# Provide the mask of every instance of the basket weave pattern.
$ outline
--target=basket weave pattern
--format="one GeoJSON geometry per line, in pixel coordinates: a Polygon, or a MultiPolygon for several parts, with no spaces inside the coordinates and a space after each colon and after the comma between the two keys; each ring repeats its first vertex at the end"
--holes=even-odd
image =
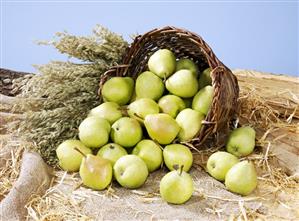
{"type": "Polygon", "coordinates": [[[238,81],[229,68],[228,68],[220,61],[218,59],[212,50],[200,36],[196,34],[186,30],[173,27],[163,27],[165,28],[155,29],[144,34],[137,36],[132,44],[127,49],[122,61],[122,64],[112,67],[101,76],[99,94],[100,96],[102,86],[106,81],[108,79],[115,76],[129,76],[136,79],[139,74],[148,69],[147,64],[149,58],[156,50],[165,48],[169,49],[174,53],[177,58],[188,58],[193,60],[198,66],[200,72],[209,67],[212,69],[211,74],[212,80],[212,84],[214,88],[214,95],[211,109],[207,115],[204,123],[199,134],[190,142],[197,148],[199,148],[209,136],[227,127],[237,108],[237,101],[239,93],[238,81]]]}

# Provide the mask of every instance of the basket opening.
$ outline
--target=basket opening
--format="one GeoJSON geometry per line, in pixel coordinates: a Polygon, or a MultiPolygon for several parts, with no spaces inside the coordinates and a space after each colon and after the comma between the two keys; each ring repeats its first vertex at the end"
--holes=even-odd
{"type": "MultiPolygon", "coordinates": [[[[209,67],[208,61],[206,57],[203,49],[189,36],[181,35],[178,33],[170,33],[163,35],[146,37],[139,39],[132,44],[131,48],[136,47],[135,53],[130,56],[131,59],[125,62],[129,63],[128,74],[134,78],[144,71],[148,70],[147,64],[150,56],[155,52],[160,49],[168,49],[172,51],[175,55],[177,59],[184,58],[188,58],[194,61],[198,66],[200,73],[204,70],[209,67]],[[136,44],[138,44],[138,49],[136,45],[136,44]]],[[[127,75],[126,73],[123,74],[127,75]]]]}

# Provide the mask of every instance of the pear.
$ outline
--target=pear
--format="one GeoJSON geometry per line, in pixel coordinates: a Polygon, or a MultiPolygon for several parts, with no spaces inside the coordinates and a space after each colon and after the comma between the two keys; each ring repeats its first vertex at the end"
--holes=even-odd
{"type": "Polygon", "coordinates": [[[175,118],[180,111],[184,109],[185,109],[185,104],[183,100],[179,97],[175,95],[166,95],[159,99],[158,104],[163,113],[169,114],[171,117],[175,118]]]}
{"type": "Polygon", "coordinates": [[[212,104],[214,92],[214,90],[212,86],[207,86],[198,91],[198,92],[194,97],[192,103],[192,109],[196,110],[200,112],[205,115],[207,115],[209,111],[212,104]]]}
{"type": "Polygon", "coordinates": [[[171,76],[166,80],[166,87],[169,92],[180,97],[184,98],[188,98],[194,96],[198,90],[198,82],[197,78],[193,75],[191,71],[187,70],[179,70],[171,76]]]}
{"type": "Polygon", "coordinates": [[[112,124],[117,120],[122,117],[122,113],[118,104],[113,102],[106,102],[94,108],[89,112],[89,116],[97,116],[105,119],[109,121],[110,124],[112,124]]]}
{"type": "Polygon", "coordinates": [[[113,166],[117,160],[121,157],[125,155],[127,155],[127,151],[121,146],[115,143],[110,143],[100,148],[100,149],[97,153],[98,156],[102,156],[101,157],[110,161],[112,165],[113,166]]]}
{"type": "Polygon", "coordinates": [[[165,200],[166,202],[174,204],[182,204],[189,200],[190,199],[192,195],[194,190],[194,186],[192,178],[189,174],[182,170],[182,166],[179,170],[172,171],[168,173],[161,179],[160,186],[160,192],[161,198],[165,200]]]}
{"type": "Polygon", "coordinates": [[[145,71],[138,76],[136,80],[135,91],[137,97],[140,98],[149,98],[154,100],[158,100],[163,94],[164,90],[164,84],[162,80],[158,76],[153,73],[149,71],[145,71]]]}
{"type": "Polygon", "coordinates": [[[113,142],[118,144],[126,148],[132,147],[136,145],[142,138],[143,133],[142,130],[141,126],[137,120],[132,118],[127,117],[123,117],[118,120],[112,125],[111,134],[111,138],[113,142]]]}
{"type": "Polygon", "coordinates": [[[104,83],[104,84],[101,91],[104,101],[107,101],[114,102],[120,105],[124,105],[127,104],[130,100],[134,90],[134,80],[130,77],[113,77],[104,83]]]}
{"type": "Polygon", "coordinates": [[[146,140],[141,140],[135,147],[132,152],[132,154],[139,156],[146,164],[150,173],[161,167],[162,161],[163,163],[163,158],[162,149],[160,145],[153,141],[148,139],[144,139],[146,140]]]}
{"type": "Polygon", "coordinates": [[[175,56],[170,50],[166,49],[160,49],[157,51],[152,55],[151,56],[148,61],[148,66],[149,70],[158,76],[163,79],[165,79],[175,72],[176,64],[176,60],[175,56]]]}
{"type": "Polygon", "coordinates": [[[212,68],[208,68],[206,69],[200,74],[199,81],[199,89],[201,89],[205,87],[205,86],[212,85],[212,80],[210,75],[211,69],[212,68]]]}
{"type": "Polygon", "coordinates": [[[127,155],[118,159],[114,165],[113,168],[115,178],[120,185],[126,188],[133,189],[138,188],[144,184],[148,176],[148,169],[146,163],[139,157],[135,155],[127,155]]]}
{"type": "Polygon", "coordinates": [[[254,166],[252,162],[247,161],[243,161],[234,165],[227,173],[225,177],[225,184],[228,190],[232,192],[240,194],[245,196],[248,195],[256,188],[257,184],[257,174],[254,166]]]}
{"type": "Polygon", "coordinates": [[[150,114],[145,117],[144,124],[148,133],[151,138],[161,144],[168,144],[172,142],[180,131],[180,128],[176,121],[170,116],[168,114],[160,113],[158,114],[150,114]]]}
{"type": "Polygon", "coordinates": [[[143,123],[144,118],[149,114],[155,114],[159,113],[159,107],[157,103],[153,100],[148,98],[141,98],[131,103],[128,107],[128,115],[132,118],[134,118],[140,122],[143,123]]]}
{"type": "Polygon", "coordinates": [[[78,140],[74,140],[70,139],[65,141],[58,146],[56,150],[57,157],[59,160],[59,165],[62,169],[66,171],[75,172],[79,171],[80,166],[83,156],[79,152],[74,149],[77,148],[82,152],[85,154],[90,154],[92,153],[91,149],[87,148],[83,143],[78,140]]]}
{"type": "Polygon", "coordinates": [[[254,149],[255,145],[255,130],[248,126],[247,126],[235,129],[231,132],[227,141],[226,148],[227,151],[232,154],[238,157],[241,157],[246,156],[252,153],[254,149]]]}
{"type": "Polygon", "coordinates": [[[183,170],[187,173],[190,169],[193,163],[193,157],[192,153],[188,147],[184,145],[180,144],[172,144],[165,146],[165,147],[163,151],[163,157],[165,164],[169,170],[176,170],[176,167],[182,167],[182,171],[183,170]]]}
{"type": "Polygon", "coordinates": [[[192,60],[185,58],[181,58],[183,59],[179,59],[176,64],[176,71],[183,70],[181,69],[186,69],[191,71],[196,78],[198,74],[198,67],[192,60]]]}
{"type": "Polygon", "coordinates": [[[202,124],[202,120],[206,119],[205,118],[205,116],[201,113],[197,111],[196,111],[189,108],[183,110],[177,115],[176,120],[176,121],[181,128],[180,133],[179,131],[178,137],[180,141],[186,141],[190,140],[196,136],[200,131],[202,124]]]}
{"type": "Polygon", "coordinates": [[[80,168],[79,173],[84,185],[91,188],[95,190],[102,190],[104,189],[111,183],[113,170],[110,161],[103,158],[99,156],[95,156],[91,154],[89,154],[85,155],[83,152],[82,154],[84,157],[81,164],[80,168]]]}
{"type": "Polygon", "coordinates": [[[111,130],[111,127],[109,123],[106,119],[98,117],[92,116],[90,116],[83,120],[79,126],[79,138],[84,145],[90,148],[98,148],[104,145],[108,142],[110,130],[111,130]]]}
{"type": "Polygon", "coordinates": [[[207,165],[207,171],[211,176],[220,181],[224,181],[225,179],[226,174],[230,168],[239,162],[239,159],[235,156],[229,153],[222,151],[218,151],[214,153],[208,158],[207,165]]]}

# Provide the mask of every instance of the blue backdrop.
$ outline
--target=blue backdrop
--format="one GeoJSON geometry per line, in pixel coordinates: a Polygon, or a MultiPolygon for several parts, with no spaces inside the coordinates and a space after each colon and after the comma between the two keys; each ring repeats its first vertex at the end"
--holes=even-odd
{"type": "Polygon", "coordinates": [[[272,1],[224,1],[204,1],[198,2],[194,1],[168,2],[164,1],[156,2],[116,1],[99,2],[95,1],[12,1],[1,0],[1,67],[24,71],[34,71],[32,64],[42,64],[54,60],[66,60],[66,56],[58,54],[52,47],[38,46],[33,42],[37,40],[51,39],[56,32],[65,30],[77,35],[87,35],[91,33],[91,29],[98,23],[103,25],[114,31],[123,35],[125,39],[130,40],[130,34],[143,33],[153,28],[168,25],[183,27],[199,34],[206,40],[220,59],[231,68],[237,68],[252,69],[267,72],[294,75],[299,75],[298,66],[298,1],[282,1],[278,2],[272,1]]]}

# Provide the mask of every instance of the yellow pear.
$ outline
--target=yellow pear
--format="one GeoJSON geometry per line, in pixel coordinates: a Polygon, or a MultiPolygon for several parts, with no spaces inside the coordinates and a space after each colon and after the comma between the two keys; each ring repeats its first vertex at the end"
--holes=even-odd
{"type": "Polygon", "coordinates": [[[198,80],[190,70],[186,70],[184,69],[178,71],[171,76],[166,80],[166,87],[169,92],[180,97],[185,98],[193,97],[196,93],[198,90],[198,80]]]}
{"type": "Polygon", "coordinates": [[[180,133],[179,131],[178,137],[180,141],[186,141],[190,140],[196,136],[200,131],[202,124],[202,122],[205,118],[205,116],[201,113],[197,111],[196,111],[189,108],[183,110],[177,115],[176,120],[176,121],[181,128],[180,133]]]}
{"type": "Polygon", "coordinates": [[[207,115],[209,111],[212,104],[214,92],[214,90],[212,86],[205,86],[205,87],[198,91],[198,92],[194,97],[192,103],[192,109],[196,110],[200,112],[205,115],[207,115]]]}
{"type": "Polygon", "coordinates": [[[168,144],[172,142],[180,131],[180,128],[176,121],[170,116],[167,114],[161,113],[159,114],[151,114],[146,116],[144,122],[144,124],[148,133],[151,138],[161,144],[168,144]]]}

